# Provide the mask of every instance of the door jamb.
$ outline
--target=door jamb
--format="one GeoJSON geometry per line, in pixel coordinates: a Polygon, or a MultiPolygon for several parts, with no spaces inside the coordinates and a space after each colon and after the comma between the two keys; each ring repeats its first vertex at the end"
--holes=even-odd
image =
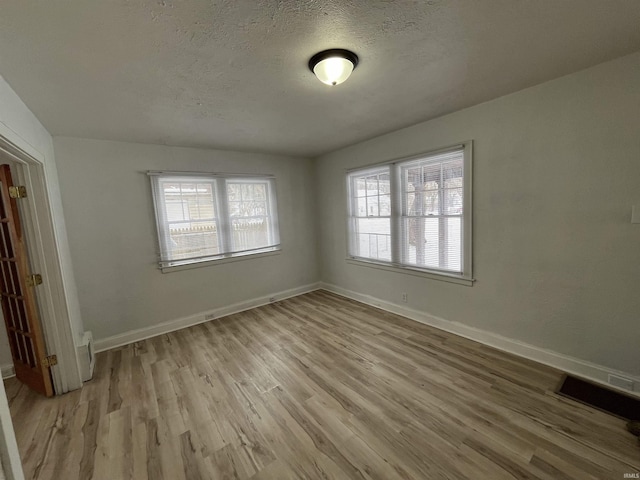
{"type": "Polygon", "coordinates": [[[51,367],[52,376],[55,393],[59,395],[81,387],[82,383],[77,357],[76,347],[65,292],[64,280],[52,214],[49,200],[43,155],[0,121],[0,152],[6,154],[20,166],[17,170],[19,180],[25,183],[29,191],[29,200],[24,206],[26,229],[28,233],[27,242],[32,268],[42,275],[43,284],[38,287],[38,298],[44,335],[48,353],[57,355],[58,365],[51,367]]]}

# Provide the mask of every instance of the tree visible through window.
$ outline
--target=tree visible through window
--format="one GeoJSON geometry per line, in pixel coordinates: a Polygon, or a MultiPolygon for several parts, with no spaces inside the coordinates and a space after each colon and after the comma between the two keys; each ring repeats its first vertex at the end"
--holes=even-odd
{"type": "Polygon", "coordinates": [[[349,202],[349,254],[353,259],[371,260],[392,265],[455,275],[465,278],[471,278],[471,197],[471,152],[470,143],[446,151],[424,155],[380,166],[353,171],[348,174],[349,202]]]}

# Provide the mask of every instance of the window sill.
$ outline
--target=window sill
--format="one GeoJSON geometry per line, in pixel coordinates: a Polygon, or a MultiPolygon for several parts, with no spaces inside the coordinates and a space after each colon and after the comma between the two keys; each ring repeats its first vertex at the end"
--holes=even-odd
{"type": "Polygon", "coordinates": [[[353,265],[379,269],[397,273],[407,274],[420,277],[467,286],[472,286],[476,279],[453,274],[447,274],[442,272],[428,271],[409,267],[383,263],[348,257],[346,260],[347,263],[353,265]]]}
{"type": "Polygon", "coordinates": [[[241,254],[237,254],[233,256],[213,259],[190,261],[186,261],[183,263],[177,263],[176,265],[166,266],[161,266],[159,267],[162,273],[169,273],[197,268],[212,266],[234,262],[260,258],[281,254],[281,248],[271,250],[257,253],[241,254]]]}

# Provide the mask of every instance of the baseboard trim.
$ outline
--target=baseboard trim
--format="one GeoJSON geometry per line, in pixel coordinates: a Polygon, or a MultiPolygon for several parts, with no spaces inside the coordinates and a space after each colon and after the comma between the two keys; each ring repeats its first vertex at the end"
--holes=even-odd
{"type": "Polygon", "coordinates": [[[106,338],[94,340],[94,347],[96,353],[119,347],[202,323],[257,307],[288,298],[293,297],[319,289],[319,283],[313,283],[241,302],[211,310],[165,322],[152,326],[134,330],[106,338]]]}
{"type": "Polygon", "coordinates": [[[0,371],[3,379],[5,379],[10,378],[15,376],[15,372],[14,365],[12,364],[5,364],[0,366],[0,371]]]}
{"type": "Polygon", "coordinates": [[[382,300],[372,296],[353,291],[331,284],[320,282],[320,288],[365,304],[372,306],[469,339],[483,344],[557,369],[635,397],[640,397],[640,377],[552,351],[457,322],[451,321],[420,311],[382,300]],[[625,377],[633,380],[636,391],[622,389],[608,383],[609,374],[625,377]]]}

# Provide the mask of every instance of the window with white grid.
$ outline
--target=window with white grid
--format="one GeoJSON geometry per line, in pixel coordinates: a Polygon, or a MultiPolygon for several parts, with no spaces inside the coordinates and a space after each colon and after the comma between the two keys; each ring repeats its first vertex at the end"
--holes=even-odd
{"type": "Polygon", "coordinates": [[[250,254],[267,252],[279,249],[279,239],[274,179],[270,177],[247,177],[231,175],[150,172],[159,239],[160,255],[159,263],[162,268],[250,254]]]}
{"type": "Polygon", "coordinates": [[[350,229],[351,233],[350,252],[352,256],[361,258],[391,261],[392,256],[391,233],[391,192],[389,167],[383,167],[378,169],[357,172],[349,176],[351,197],[350,214],[350,229]]]}
{"type": "Polygon", "coordinates": [[[371,261],[381,264],[467,280],[471,279],[471,141],[462,145],[444,150],[429,153],[379,166],[355,170],[348,173],[349,219],[349,258],[356,260],[371,261]]]}

